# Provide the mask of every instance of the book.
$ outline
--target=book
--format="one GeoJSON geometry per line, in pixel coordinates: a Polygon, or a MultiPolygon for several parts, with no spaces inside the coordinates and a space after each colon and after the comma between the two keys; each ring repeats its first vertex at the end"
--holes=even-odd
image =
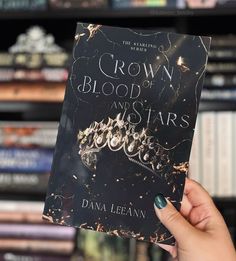
{"type": "Polygon", "coordinates": [[[46,222],[42,220],[41,213],[42,212],[32,212],[22,211],[18,209],[19,210],[13,211],[0,211],[0,222],[9,223],[22,223],[39,224],[43,223],[45,224],[46,222]]]}
{"type": "Polygon", "coordinates": [[[64,97],[65,89],[65,87],[63,83],[48,83],[44,82],[34,83],[18,83],[12,82],[14,83],[4,83],[0,84],[0,101],[17,101],[24,102],[22,101],[29,102],[62,102],[64,97]]]}
{"type": "Polygon", "coordinates": [[[215,196],[217,192],[216,184],[218,168],[216,166],[217,159],[216,157],[216,153],[218,149],[216,143],[217,145],[217,123],[216,116],[215,112],[205,112],[201,114],[201,121],[202,119],[201,126],[201,148],[202,146],[201,161],[200,166],[202,166],[202,183],[203,185],[208,191],[212,196],[215,196]]]}
{"type": "Polygon", "coordinates": [[[1,239],[5,238],[34,239],[46,239],[65,240],[69,240],[73,241],[75,237],[75,229],[71,227],[53,226],[51,226],[43,224],[38,225],[34,224],[33,225],[29,224],[16,224],[4,223],[0,223],[0,237],[1,239]]]}
{"type": "Polygon", "coordinates": [[[200,153],[201,149],[201,142],[200,131],[201,125],[200,127],[202,113],[200,113],[197,120],[195,129],[193,141],[191,151],[189,163],[189,174],[190,178],[195,180],[201,183],[202,174],[201,167],[201,156],[202,154],[200,153]]]}
{"type": "Polygon", "coordinates": [[[0,11],[7,11],[24,10],[45,10],[47,6],[47,0],[0,0],[0,11]]]}
{"type": "Polygon", "coordinates": [[[192,140],[209,49],[210,38],[155,31],[135,30],[131,29],[79,23],[76,32],[71,69],[65,97],[44,211],[43,218],[56,223],[90,229],[114,235],[148,241],[156,243],[174,244],[174,238],[158,220],[153,207],[155,196],[160,193],[169,198],[176,208],[180,209],[185,179],[188,172],[188,163],[192,140]]]}
{"type": "MultiPolygon", "coordinates": [[[[64,51],[60,51],[44,53],[41,51],[30,53],[25,50],[25,52],[19,48],[21,47],[24,48],[17,42],[15,48],[11,47],[13,49],[9,52],[0,52],[0,68],[28,69],[29,70],[35,69],[50,68],[50,69],[55,68],[59,69],[63,68],[67,68],[69,64],[69,54],[64,51]]],[[[36,40],[46,41],[44,38],[50,37],[48,35],[44,35],[43,29],[39,27],[34,27],[28,31],[35,32],[36,28],[42,35],[42,39],[38,39],[36,40]]],[[[29,45],[31,44],[36,45],[35,40],[32,40],[29,33],[23,35],[29,43],[27,44],[29,45]]]]}
{"type": "Polygon", "coordinates": [[[25,173],[30,173],[34,172],[39,173],[46,173],[50,172],[53,155],[53,149],[41,148],[30,149],[28,148],[17,148],[0,147],[0,172],[5,172],[12,173],[10,172],[25,173]]]}
{"type": "Polygon", "coordinates": [[[60,68],[53,68],[33,69],[20,69],[4,68],[0,68],[0,82],[9,82],[13,81],[22,82],[20,81],[27,82],[35,82],[39,81],[54,82],[63,82],[67,80],[68,76],[68,72],[66,69],[60,68]]]}
{"type": "Polygon", "coordinates": [[[220,88],[224,88],[226,86],[228,89],[229,87],[234,88],[236,85],[236,75],[217,74],[212,74],[214,75],[207,75],[204,82],[204,86],[207,86],[209,88],[215,88],[219,87],[220,88]]]}
{"type": "Polygon", "coordinates": [[[229,62],[225,63],[221,62],[222,63],[211,62],[213,63],[209,63],[207,67],[207,72],[210,73],[235,73],[236,71],[236,64],[233,62],[229,62]]]}
{"type": "Polygon", "coordinates": [[[178,1],[172,0],[148,0],[144,1],[134,0],[112,0],[112,6],[115,8],[126,8],[145,7],[150,7],[169,8],[176,8],[177,2],[178,1]]]}
{"type": "Polygon", "coordinates": [[[49,0],[50,7],[53,8],[57,9],[58,8],[95,8],[103,8],[108,6],[108,0],[49,0]]]}
{"type": "Polygon", "coordinates": [[[52,255],[35,254],[23,253],[11,252],[7,251],[4,253],[0,253],[0,260],[5,261],[21,261],[25,260],[36,261],[71,261],[71,257],[70,256],[52,255]]]}
{"type": "Polygon", "coordinates": [[[202,93],[201,98],[204,102],[206,100],[211,101],[235,101],[236,99],[236,89],[234,88],[227,89],[225,88],[224,90],[218,89],[203,89],[202,93]]]}
{"type": "Polygon", "coordinates": [[[57,122],[26,122],[28,121],[21,122],[17,122],[11,121],[13,122],[0,121],[0,146],[5,147],[43,147],[54,148],[56,141],[57,132],[58,124],[57,122]]]}
{"type": "Polygon", "coordinates": [[[49,178],[49,173],[6,173],[0,172],[0,192],[7,193],[7,192],[14,193],[35,194],[42,194],[46,193],[46,190],[49,178]]]}
{"type": "Polygon", "coordinates": [[[5,212],[11,212],[9,213],[20,211],[18,212],[31,213],[37,213],[37,214],[43,211],[43,202],[39,202],[23,201],[16,201],[4,200],[0,200],[0,213],[5,212]]]}
{"type": "Polygon", "coordinates": [[[0,250],[1,252],[6,251],[14,251],[34,253],[49,253],[56,254],[67,255],[71,254],[74,248],[74,244],[72,241],[68,241],[64,240],[65,241],[49,240],[40,240],[34,239],[36,240],[28,239],[4,239],[0,238],[0,250]]]}
{"type": "Polygon", "coordinates": [[[218,125],[217,138],[217,165],[213,164],[217,166],[217,196],[222,197],[227,197],[232,196],[233,192],[233,174],[234,176],[233,169],[233,162],[234,158],[232,154],[232,150],[233,150],[232,146],[233,132],[232,134],[233,126],[232,127],[233,121],[232,112],[217,112],[217,127],[218,125]]]}

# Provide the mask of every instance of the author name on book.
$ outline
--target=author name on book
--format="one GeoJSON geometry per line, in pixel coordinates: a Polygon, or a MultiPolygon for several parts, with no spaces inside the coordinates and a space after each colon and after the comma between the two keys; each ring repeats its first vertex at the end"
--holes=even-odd
{"type": "Polygon", "coordinates": [[[141,219],[145,219],[146,217],[146,211],[137,208],[124,206],[113,204],[109,205],[101,202],[91,201],[87,199],[83,199],[82,202],[81,207],[84,209],[88,209],[92,211],[110,212],[110,213],[118,215],[133,217],[141,219]]]}

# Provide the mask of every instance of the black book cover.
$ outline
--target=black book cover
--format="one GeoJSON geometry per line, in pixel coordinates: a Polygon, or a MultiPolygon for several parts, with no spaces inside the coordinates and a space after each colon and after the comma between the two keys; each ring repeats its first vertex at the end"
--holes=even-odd
{"type": "Polygon", "coordinates": [[[174,238],[158,220],[154,212],[154,199],[157,193],[162,193],[179,209],[181,203],[185,178],[188,171],[188,162],[208,54],[210,38],[155,31],[135,30],[90,24],[79,24],[77,27],[71,68],[67,86],[51,174],[44,211],[44,218],[56,223],[105,232],[112,235],[168,244],[174,244],[174,238]]]}

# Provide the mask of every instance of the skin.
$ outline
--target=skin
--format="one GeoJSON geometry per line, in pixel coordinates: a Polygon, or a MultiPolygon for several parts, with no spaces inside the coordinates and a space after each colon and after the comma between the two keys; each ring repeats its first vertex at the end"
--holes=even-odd
{"type": "Polygon", "coordinates": [[[180,214],[167,199],[167,204],[164,208],[160,209],[154,206],[156,214],[160,220],[165,226],[174,236],[177,242],[175,246],[170,246],[159,244],[163,249],[168,251],[172,256],[174,261],[236,261],[236,253],[228,230],[223,218],[217,209],[208,193],[201,185],[194,181],[186,178],[186,182],[180,214]]]}

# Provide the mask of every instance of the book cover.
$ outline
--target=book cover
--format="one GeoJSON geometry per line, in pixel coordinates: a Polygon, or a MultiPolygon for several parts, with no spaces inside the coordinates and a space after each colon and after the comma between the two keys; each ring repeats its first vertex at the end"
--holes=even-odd
{"type": "Polygon", "coordinates": [[[173,237],[158,220],[154,212],[154,199],[157,193],[163,193],[179,209],[181,203],[185,179],[188,169],[188,163],[204,74],[206,67],[210,38],[206,37],[182,35],[173,33],[140,30],[79,23],[76,32],[72,63],[64,103],[44,211],[44,218],[52,222],[100,231],[113,235],[169,244],[175,243],[173,237]]]}

